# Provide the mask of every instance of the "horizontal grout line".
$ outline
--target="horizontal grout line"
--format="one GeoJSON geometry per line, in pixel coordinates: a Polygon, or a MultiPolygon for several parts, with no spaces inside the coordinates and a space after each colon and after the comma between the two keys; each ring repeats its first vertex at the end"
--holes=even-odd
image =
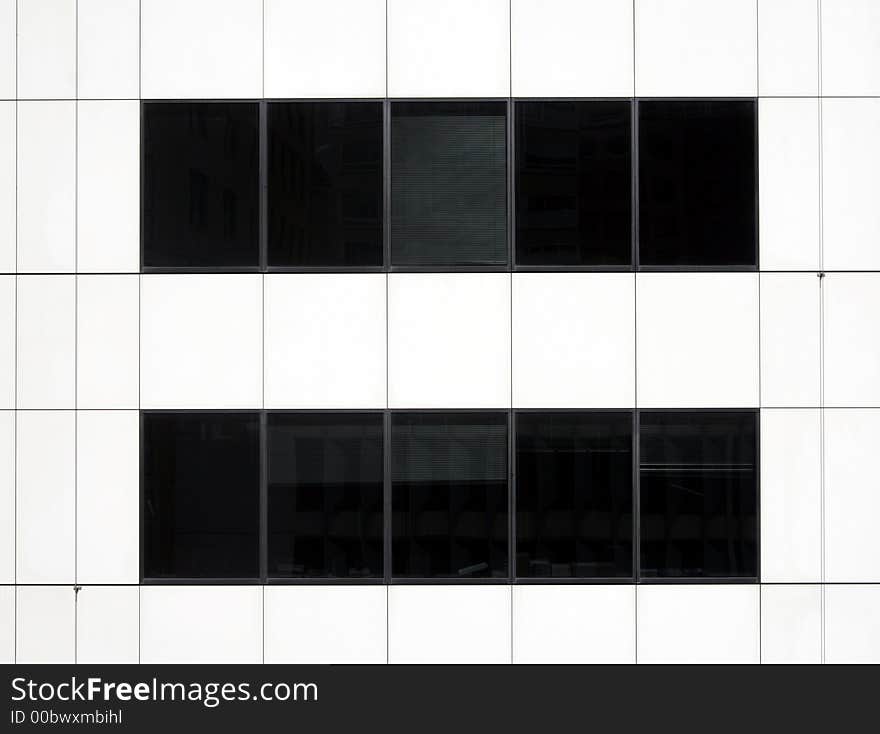
{"type": "Polygon", "coordinates": [[[846,270],[811,269],[807,270],[710,269],[706,268],[680,269],[644,269],[601,267],[517,266],[502,268],[470,268],[464,267],[452,269],[429,268],[400,270],[394,266],[390,268],[378,267],[369,269],[349,268],[308,269],[224,270],[206,268],[196,269],[146,269],[142,271],[94,272],[0,272],[0,276],[86,276],[171,275],[317,275],[339,274],[344,275],[370,275],[383,274],[398,275],[421,274],[544,274],[548,273],[557,274],[573,273],[603,275],[637,274],[646,275],[711,274],[796,274],[807,275],[821,273],[828,275],[843,274],[880,274],[880,269],[846,270]]]}
{"type": "Polygon", "coordinates": [[[46,277],[51,276],[75,276],[79,275],[86,276],[98,276],[102,275],[113,276],[137,276],[142,274],[138,271],[110,272],[105,271],[97,272],[73,272],[63,272],[56,271],[52,272],[0,272],[0,276],[17,276],[21,277],[30,276],[46,277]]]}
{"type": "Polygon", "coordinates": [[[54,408],[50,407],[32,408],[22,408],[18,407],[12,408],[0,408],[0,411],[15,412],[24,412],[28,413],[33,412],[136,412],[140,409],[136,406],[111,408],[103,407],[84,407],[80,404],[75,407],[60,407],[54,408]]]}
{"type": "Polygon", "coordinates": [[[19,98],[15,99],[9,98],[0,98],[1,102],[67,102],[90,101],[117,101],[140,102],[143,98],[135,97],[92,98],[90,97],[65,97],[61,98],[19,98]]]}
{"type": "MultiPolygon", "coordinates": [[[[263,101],[272,103],[297,102],[381,102],[386,98],[373,96],[353,97],[262,97],[258,96],[240,97],[207,97],[108,97],[12,98],[0,98],[0,102],[39,102],[118,101],[157,103],[226,102],[250,103],[263,101]]],[[[525,101],[561,101],[668,100],[726,100],[797,99],[880,99],[880,95],[839,95],[829,94],[815,95],[794,93],[770,95],[766,94],[681,96],[655,95],[548,96],[511,96],[514,102],[525,101]]],[[[506,101],[508,97],[477,96],[461,97],[426,97],[388,97],[389,102],[449,102],[454,101],[469,102],[478,101],[501,102],[506,101]]]]}
{"type": "Polygon", "coordinates": [[[145,408],[136,406],[128,407],[42,407],[38,408],[0,407],[0,412],[18,412],[27,413],[50,412],[131,412],[180,414],[207,413],[256,413],[291,414],[385,414],[428,413],[432,414],[479,413],[507,414],[511,412],[519,414],[586,413],[638,412],[643,413],[660,412],[747,412],[793,410],[822,410],[827,411],[880,410],[880,405],[780,406],[775,405],[743,407],[716,406],[680,407],[674,405],[663,407],[605,406],[525,407],[465,408],[447,407],[414,408],[312,407],[301,408],[279,407],[250,407],[240,408],[206,407],[202,408],[180,407],[145,408]]]}
{"type": "Polygon", "coordinates": [[[651,578],[634,581],[630,578],[616,580],[612,578],[595,579],[566,577],[552,578],[491,579],[445,578],[439,579],[403,578],[393,579],[389,584],[380,577],[370,580],[321,578],[299,579],[236,580],[231,582],[211,579],[184,579],[146,580],[142,583],[69,582],[0,584],[0,588],[33,587],[46,587],[60,588],[69,587],[107,587],[120,588],[193,586],[234,587],[251,588],[259,586],[283,587],[288,586],[359,586],[366,587],[389,586],[449,586],[453,585],[472,586],[548,586],[556,584],[574,586],[664,586],[677,585],[698,586],[703,585],[754,586],[880,586],[880,581],[757,581],[752,578],[721,577],[715,578],[651,578]]]}

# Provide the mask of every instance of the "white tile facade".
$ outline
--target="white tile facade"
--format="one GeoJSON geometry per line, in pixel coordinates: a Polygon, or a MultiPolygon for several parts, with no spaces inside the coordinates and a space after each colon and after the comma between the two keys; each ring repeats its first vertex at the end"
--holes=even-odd
{"type": "Polygon", "coordinates": [[[880,489],[871,461],[880,433],[880,196],[880,5],[874,0],[622,0],[445,0],[0,0],[0,662],[685,662],[880,662],[880,562],[872,539],[880,489]],[[138,586],[138,409],[383,408],[745,407],[761,409],[761,584],[378,586],[138,586]],[[140,99],[385,98],[759,96],[760,273],[139,274],[140,99]]]}

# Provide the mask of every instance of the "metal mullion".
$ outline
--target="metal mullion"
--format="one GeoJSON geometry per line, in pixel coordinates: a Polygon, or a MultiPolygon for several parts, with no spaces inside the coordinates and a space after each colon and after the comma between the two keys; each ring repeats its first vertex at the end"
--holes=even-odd
{"type": "Polygon", "coordinates": [[[640,268],[639,263],[639,209],[640,205],[639,196],[639,128],[638,99],[634,98],[630,100],[631,110],[630,139],[631,169],[631,260],[629,271],[638,272],[640,268]]]}
{"type": "Polygon", "coordinates": [[[383,102],[383,134],[382,159],[383,175],[382,179],[383,193],[383,271],[388,272],[391,266],[391,152],[391,103],[386,97],[383,102]]]}
{"type": "Polygon", "coordinates": [[[145,502],[144,493],[144,447],[145,443],[144,438],[144,425],[145,411],[141,410],[138,418],[139,440],[139,467],[138,471],[139,483],[138,495],[139,499],[138,515],[139,529],[139,583],[144,583],[145,577],[145,527],[144,506],[145,502]]]}
{"type": "Polygon", "coordinates": [[[516,431],[516,423],[514,411],[510,409],[508,417],[508,549],[508,576],[510,583],[515,583],[517,575],[516,562],[516,447],[515,443],[516,431]]]}
{"type": "Polygon", "coordinates": [[[632,580],[636,583],[640,583],[641,573],[641,539],[640,494],[640,410],[637,408],[632,411],[632,451],[633,459],[632,464],[633,468],[632,475],[632,496],[633,516],[632,520],[633,534],[632,548],[633,556],[632,562],[633,570],[632,580]]]}
{"type": "Polygon", "coordinates": [[[383,580],[386,585],[392,583],[392,566],[391,562],[392,538],[392,494],[391,471],[391,412],[387,408],[383,413],[383,580]]]}
{"type": "Polygon", "coordinates": [[[259,206],[259,272],[266,272],[268,264],[268,103],[264,100],[259,103],[259,192],[258,196],[259,206]]]}
{"type": "Polygon", "coordinates": [[[512,271],[515,265],[516,214],[515,185],[515,157],[516,153],[515,144],[515,105],[512,98],[507,101],[506,139],[507,209],[507,236],[508,268],[512,271]]]}
{"type": "Polygon", "coordinates": [[[259,570],[261,583],[265,584],[268,577],[268,428],[267,411],[263,409],[260,413],[259,445],[260,449],[260,471],[259,494],[260,517],[259,532],[259,570]]]}

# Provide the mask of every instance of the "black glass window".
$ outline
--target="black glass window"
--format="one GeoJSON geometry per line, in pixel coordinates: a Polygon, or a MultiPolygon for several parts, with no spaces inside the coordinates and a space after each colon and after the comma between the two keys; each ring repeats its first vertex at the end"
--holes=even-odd
{"type": "Polygon", "coordinates": [[[143,104],[143,227],[142,264],[151,267],[246,268],[259,267],[259,108],[256,102],[152,102],[143,104]]]}
{"type": "Polygon", "coordinates": [[[257,413],[144,413],[142,419],[143,483],[143,572],[145,578],[259,578],[260,421],[257,413]]]}
{"type": "Polygon", "coordinates": [[[516,571],[518,577],[631,577],[633,573],[633,517],[632,412],[519,413],[516,417],[516,571]]]}
{"type": "Polygon", "coordinates": [[[507,413],[478,413],[418,414],[404,413],[392,415],[392,573],[399,577],[451,577],[455,578],[506,577],[508,573],[508,550],[507,413]]]}
{"type": "Polygon", "coordinates": [[[382,218],[382,102],[333,102],[273,102],[268,105],[268,265],[273,266],[322,267],[381,266],[383,261],[382,218]]]}
{"type": "Polygon", "coordinates": [[[460,266],[503,265],[507,263],[506,103],[500,102],[399,102],[391,105],[391,256],[393,266],[460,266]]]}
{"type": "Polygon", "coordinates": [[[650,412],[640,413],[640,544],[642,577],[757,577],[758,502],[757,481],[757,415],[755,411],[732,412],[650,412]]]}
{"type": "Polygon", "coordinates": [[[629,266],[632,259],[631,218],[631,103],[627,101],[531,101],[516,103],[516,259],[518,265],[549,266],[629,266]]]}
{"type": "Polygon", "coordinates": [[[653,100],[638,102],[639,130],[639,261],[642,266],[757,266],[756,230],[756,106],[753,100],[731,101],[704,100],[676,101],[653,100]]]}
{"type": "Polygon", "coordinates": [[[383,577],[383,418],[381,414],[321,414],[269,413],[267,419],[268,443],[268,575],[276,577],[383,577]]]}

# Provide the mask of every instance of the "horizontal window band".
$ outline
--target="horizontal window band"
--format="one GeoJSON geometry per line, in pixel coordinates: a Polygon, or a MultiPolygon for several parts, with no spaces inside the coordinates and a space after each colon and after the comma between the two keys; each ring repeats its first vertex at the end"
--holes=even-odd
{"type": "Polygon", "coordinates": [[[530,272],[755,272],[758,266],[757,106],[755,97],[691,98],[487,98],[143,100],[141,104],[141,272],[530,272]],[[669,186],[682,193],[670,207],[669,186]],[[721,219],[728,224],[720,234],[716,225],[721,219]]]}
{"type": "Polygon", "coordinates": [[[694,410],[527,410],[141,411],[141,559],[144,584],[222,582],[206,568],[249,568],[243,583],[293,584],[706,583],[745,583],[759,579],[758,410],[705,408],[694,410]],[[184,570],[193,563],[207,570],[194,576],[184,570]],[[260,573],[253,565],[258,543],[260,573]],[[660,451],[670,459],[658,463],[660,451]]]}

